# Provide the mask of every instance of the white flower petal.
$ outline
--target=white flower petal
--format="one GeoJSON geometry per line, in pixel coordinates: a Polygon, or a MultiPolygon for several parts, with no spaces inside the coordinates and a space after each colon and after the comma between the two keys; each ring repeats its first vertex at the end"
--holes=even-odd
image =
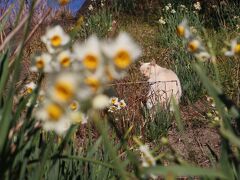
{"type": "Polygon", "coordinates": [[[97,95],[93,100],[93,107],[96,109],[103,109],[109,106],[109,100],[108,96],[101,94],[99,95],[97,95]]]}

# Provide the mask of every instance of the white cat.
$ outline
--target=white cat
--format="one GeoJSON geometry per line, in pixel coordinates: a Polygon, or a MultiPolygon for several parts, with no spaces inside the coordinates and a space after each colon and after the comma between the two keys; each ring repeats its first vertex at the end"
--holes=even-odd
{"type": "MultiPolygon", "coordinates": [[[[169,105],[172,96],[173,97],[174,97],[177,103],[179,104],[182,93],[181,85],[178,76],[171,70],[161,67],[154,62],[149,62],[151,63],[142,63],[140,69],[141,73],[145,76],[149,78],[148,81],[150,85],[150,89],[148,95],[147,103],[147,107],[148,109],[152,109],[154,105],[156,105],[159,103],[162,107],[167,108],[169,105]]],[[[171,106],[169,110],[172,110],[171,106]]]]}

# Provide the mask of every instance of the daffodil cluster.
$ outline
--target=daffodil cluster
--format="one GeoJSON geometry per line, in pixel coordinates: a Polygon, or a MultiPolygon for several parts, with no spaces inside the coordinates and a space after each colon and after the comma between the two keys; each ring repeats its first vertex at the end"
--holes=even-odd
{"type": "Polygon", "coordinates": [[[44,100],[36,112],[36,119],[41,120],[45,130],[55,130],[58,134],[62,134],[74,123],[85,123],[88,112],[93,109],[102,109],[109,106],[109,97],[103,93],[106,84],[115,79],[119,79],[126,75],[126,71],[129,67],[141,54],[141,50],[129,36],[129,35],[123,32],[114,40],[101,41],[94,35],[91,36],[83,42],[77,42],[71,45],[71,39],[69,35],[65,33],[61,26],[56,26],[48,29],[45,35],[41,39],[44,43],[48,51],[36,54],[33,58],[31,69],[34,72],[47,73],[46,91],[44,100]]]}
{"type": "Polygon", "coordinates": [[[186,46],[187,50],[191,53],[198,59],[204,61],[210,59],[211,56],[210,55],[206,50],[202,43],[200,39],[199,39],[191,33],[190,29],[187,23],[187,21],[185,18],[177,27],[177,33],[178,35],[186,40],[186,46]]]}
{"type": "Polygon", "coordinates": [[[122,109],[126,107],[126,104],[124,100],[123,99],[119,101],[117,97],[114,97],[110,98],[110,105],[108,109],[109,112],[113,112],[112,113],[122,109]]]}

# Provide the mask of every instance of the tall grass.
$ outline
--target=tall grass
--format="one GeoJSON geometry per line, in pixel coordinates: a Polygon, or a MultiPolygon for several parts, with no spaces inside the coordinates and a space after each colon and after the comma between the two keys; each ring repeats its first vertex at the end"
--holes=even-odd
{"type": "Polygon", "coordinates": [[[177,36],[176,31],[177,26],[184,18],[188,19],[189,23],[194,29],[201,32],[202,28],[202,22],[199,17],[198,12],[194,13],[188,6],[182,7],[178,4],[177,6],[173,4],[170,6],[167,4],[159,10],[159,19],[161,17],[165,24],[159,20],[158,23],[158,34],[156,39],[159,44],[159,46],[164,48],[169,47],[169,51],[171,63],[171,68],[175,71],[179,78],[183,89],[183,96],[182,100],[185,104],[188,103],[194,102],[204,95],[204,90],[202,84],[201,84],[197,75],[192,69],[190,63],[195,60],[191,55],[187,54],[185,47],[183,44],[181,39],[177,36]]]}
{"type": "Polygon", "coordinates": [[[84,19],[81,25],[81,27],[78,33],[78,37],[82,38],[86,38],[92,34],[96,34],[97,36],[102,38],[106,36],[111,30],[113,18],[111,13],[109,9],[105,8],[101,8],[103,9],[94,10],[94,12],[92,12],[87,16],[84,19]]]}

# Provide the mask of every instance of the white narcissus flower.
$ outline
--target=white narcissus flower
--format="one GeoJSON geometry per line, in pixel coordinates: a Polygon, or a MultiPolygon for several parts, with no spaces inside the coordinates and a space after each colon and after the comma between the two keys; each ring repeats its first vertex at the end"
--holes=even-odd
{"type": "Polygon", "coordinates": [[[196,10],[200,11],[201,10],[201,6],[200,2],[197,2],[193,4],[195,9],[196,10]]]}
{"type": "Polygon", "coordinates": [[[145,167],[149,167],[154,166],[156,165],[156,161],[150,152],[148,146],[146,145],[140,145],[139,150],[141,151],[142,155],[142,166],[145,167]]]}
{"type": "Polygon", "coordinates": [[[78,79],[76,73],[64,72],[57,75],[53,83],[51,80],[49,83],[50,88],[49,89],[50,98],[57,102],[62,103],[67,103],[71,102],[74,98],[78,90],[78,79]]]}
{"type": "Polygon", "coordinates": [[[83,113],[79,111],[74,111],[76,112],[71,112],[68,114],[70,119],[72,120],[70,121],[74,124],[86,124],[88,120],[88,117],[83,113]]]}
{"type": "Polygon", "coordinates": [[[96,109],[103,109],[109,106],[109,97],[105,95],[101,94],[100,94],[96,96],[95,96],[92,103],[93,104],[93,108],[96,109]]]}
{"type": "Polygon", "coordinates": [[[172,14],[175,14],[176,12],[175,8],[174,10],[173,8],[171,11],[172,14]]]}
{"type": "Polygon", "coordinates": [[[45,35],[41,37],[42,42],[44,42],[49,52],[49,53],[53,53],[57,50],[68,44],[70,42],[70,38],[68,34],[65,33],[61,26],[58,25],[48,29],[45,35]]]}
{"type": "Polygon", "coordinates": [[[169,6],[165,6],[165,10],[167,11],[171,8],[169,6]]]}
{"type": "Polygon", "coordinates": [[[162,16],[158,21],[159,21],[159,23],[164,25],[165,23],[166,25],[166,22],[162,16]]]}
{"type": "Polygon", "coordinates": [[[108,110],[108,112],[111,112],[112,113],[118,110],[117,106],[113,105],[114,106],[110,106],[108,110]]]}
{"type": "Polygon", "coordinates": [[[124,100],[123,99],[119,102],[119,106],[122,108],[125,108],[126,106],[126,104],[124,100]]]}
{"type": "Polygon", "coordinates": [[[193,39],[189,41],[187,45],[187,48],[189,52],[196,53],[198,50],[199,52],[199,50],[202,46],[200,41],[197,39],[193,39]]]}
{"type": "Polygon", "coordinates": [[[187,20],[185,19],[178,25],[177,29],[177,33],[180,37],[184,37],[184,38],[188,39],[192,36],[191,35],[190,29],[187,24],[187,20]]]}
{"type": "Polygon", "coordinates": [[[127,33],[121,32],[115,41],[105,43],[102,45],[105,56],[109,58],[109,69],[110,73],[115,77],[113,78],[120,78],[122,73],[141,55],[141,50],[127,33]]]}
{"type": "Polygon", "coordinates": [[[78,111],[79,109],[79,105],[78,101],[75,100],[71,102],[69,106],[69,109],[72,111],[78,111]]]}
{"type": "Polygon", "coordinates": [[[43,53],[39,55],[36,55],[33,59],[32,65],[30,69],[33,72],[38,72],[42,71],[47,73],[52,72],[52,66],[51,62],[52,60],[52,56],[50,54],[46,53],[43,53]]]}
{"type": "Polygon", "coordinates": [[[118,98],[116,97],[111,97],[110,100],[110,104],[115,105],[119,104],[118,103],[118,98]]]}
{"type": "Polygon", "coordinates": [[[238,54],[239,56],[240,54],[240,43],[238,43],[237,39],[235,39],[231,41],[231,47],[230,51],[226,51],[225,54],[225,56],[233,56],[238,54]]]}
{"type": "Polygon", "coordinates": [[[92,4],[90,4],[88,8],[91,12],[93,9],[94,9],[92,4]]]}
{"type": "Polygon", "coordinates": [[[64,107],[59,104],[55,102],[45,100],[41,108],[37,111],[35,115],[36,119],[42,121],[43,123],[43,129],[47,131],[55,131],[58,135],[62,135],[66,133],[66,131],[70,128],[71,124],[71,120],[69,118],[66,114],[64,109],[65,109],[64,107]]]}
{"type": "Polygon", "coordinates": [[[63,50],[65,51],[61,51],[57,56],[56,61],[57,59],[56,66],[58,69],[59,70],[61,68],[69,68],[71,65],[73,58],[71,53],[70,50],[63,50]]]}
{"type": "Polygon", "coordinates": [[[103,60],[101,52],[100,45],[98,38],[94,35],[93,35],[87,39],[85,43],[81,44],[77,44],[77,42],[73,47],[75,58],[76,60],[80,61],[85,69],[95,74],[100,75],[101,75],[104,69],[103,66],[103,60]]]}
{"type": "Polygon", "coordinates": [[[24,91],[28,94],[32,93],[33,91],[37,86],[34,82],[31,82],[25,85],[26,90],[24,91]]]}
{"type": "Polygon", "coordinates": [[[185,9],[186,9],[188,8],[184,5],[182,4],[181,3],[180,8],[185,9]]]}
{"type": "Polygon", "coordinates": [[[84,84],[87,89],[93,94],[99,92],[101,89],[102,91],[102,82],[99,80],[102,78],[95,76],[87,76],[84,81],[84,84]]]}

